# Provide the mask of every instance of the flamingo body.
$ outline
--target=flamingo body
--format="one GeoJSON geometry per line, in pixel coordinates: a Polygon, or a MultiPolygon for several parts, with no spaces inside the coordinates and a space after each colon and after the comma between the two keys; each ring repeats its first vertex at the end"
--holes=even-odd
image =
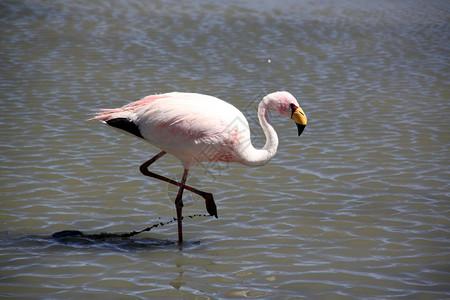
{"type": "Polygon", "coordinates": [[[248,124],[242,113],[233,106],[214,97],[196,94],[180,93],[172,93],[169,97],[161,99],[134,112],[135,123],[140,129],[142,136],[151,143],[180,159],[184,167],[188,169],[203,161],[235,161],[243,150],[241,141],[250,136],[248,124]]]}
{"type": "Polygon", "coordinates": [[[211,194],[202,192],[185,185],[188,170],[200,162],[236,162],[250,166],[264,165],[275,155],[278,145],[278,138],[274,129],[270,123],[268,111],[271,107],[284,116],[292,118],[296,122],[299,136],[307,124],[306,117],[295,98],[289,92],[275,92],[264,97],[258,107],[258,117],[266,138],[266,143],[262,149],[256,149],[251,145],[249,124],[243,114],[234,106],[222,100],[211,96],[193,93],[183,93],[174,92],[158,95],[151,95],[117,109],[102,109],[98,115],[91,119],[97,119],[111,126],[149,142],[162,150],[162,152],[141,166],[141,172],[145,175],[157,178],[180,186],[176,201],[179,224],[179,239],[181,243],[181,221],[182,193],[184,188],[199,194],[205,197],[208,211],[211,215],[217,216],[216,208],[211,194]],[[182,181],[179,183],[148,171],[147,167],[166,153],[170,153],[181,160],[185,170],[182,181]]]}

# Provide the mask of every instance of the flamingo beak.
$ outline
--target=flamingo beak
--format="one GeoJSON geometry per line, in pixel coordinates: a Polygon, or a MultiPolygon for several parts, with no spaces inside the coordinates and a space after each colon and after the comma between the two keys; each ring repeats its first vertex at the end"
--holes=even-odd
{"type": "Polygon", "coordinates": [[[298,130],[298,136],[300,136],[304,130],[307,124],[307,118],[305,114],[301,108],[293,104],[291,104],[292,113],[291,117],[295,122],[297,126],[298,130]]]}

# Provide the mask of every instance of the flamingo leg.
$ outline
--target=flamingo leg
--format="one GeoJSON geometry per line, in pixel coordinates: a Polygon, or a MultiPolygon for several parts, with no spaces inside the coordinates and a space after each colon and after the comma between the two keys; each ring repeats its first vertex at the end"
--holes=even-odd
{"type": "MultiPolygon", "coordinates": [[[[155,178],[169,183],[177,186],[181,186],[181,183],[168,178],[163,176],[149,171],[148,167],[158,159],[167,153],[164,151],[162,151],[156,155],[152,158],[147,161],[140,166],[140,170],[143,175],[155,178]]],[[[206,207],[208,213],[212,216],[218,217],[217,214],[217,209],[212,194],[194,188],[184,184],[184,189],[188,190],[194,193],[199,195],[205,199],[206,207]]]]}
{"type": "Polygon", "coordinates": [[[182,218],[183,220],[182,213],[183,204],[182,200],[182,196],[185,185],[187,179],[188,171],[189,170],[185,169],[183,175],[175,201],[175,203],[177,214],[178,234],[178,240],[180,244],[181,244],[183,240],[182,233],[182,218]]]}

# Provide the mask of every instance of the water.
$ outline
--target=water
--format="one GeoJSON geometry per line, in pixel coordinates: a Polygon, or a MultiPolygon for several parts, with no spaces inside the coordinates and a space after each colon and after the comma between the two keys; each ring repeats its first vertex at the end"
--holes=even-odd
{"type": "MultiPolygon", "coordinates": [[[[141,1],[27,1],[1,1],[0,6],[0,85],[2,110],[1,127],[1,265],[0,294],[2,298],[139,298],[175,298],[198,299],[239,298],[290,299],[296,298],[369,298],[441,299],[450,297],[449,184],[449,5],[447,1],[246,1],[141,1]],[[279,153],[267,166],[252,169],[240,165],[204,164],[191,172],[190,184],[215,194],[220,219],[205,217],[187,218],[184,223],[185,245],[178,247],[175,222],[128,239],[110,238],[79,243],[63,243],[50,238],[53,233],[65,230],[80,230],[87,234],[124,233],[171,221],[175,214],[171,187],[141,175],[137,167],[159,150],[95,122],[84,122],[94,109],[117,107],[150,94],[177,90],[211,94],[234,104],[249,117],[256,147],[265,142],[255,117],[256,105],[264,94],[283,89],[295,95],[308,116],[308,127],[298,139],[294,122],[271,113],[280,139],[279,153]]],[[[183,173],[176,158],[166,156],[155,164],[154,170],[173,178],[183,173]]],[[[201,200],[186,193],[186,216],[206,213],[201,200]]]]}

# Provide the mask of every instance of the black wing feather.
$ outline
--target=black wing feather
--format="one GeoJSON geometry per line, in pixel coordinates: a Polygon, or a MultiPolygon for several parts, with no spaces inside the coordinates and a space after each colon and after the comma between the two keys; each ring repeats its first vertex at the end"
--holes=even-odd
{"type": "Polygon", "coordinates": [[[126,118],[114,118],[116,119],[111,119],[105,122],[109,125],[116,128],[123,130],[132,134],[140,138],[144,139],[144,138],[141,133],[138,126],[132,121],[126,118]]]}

